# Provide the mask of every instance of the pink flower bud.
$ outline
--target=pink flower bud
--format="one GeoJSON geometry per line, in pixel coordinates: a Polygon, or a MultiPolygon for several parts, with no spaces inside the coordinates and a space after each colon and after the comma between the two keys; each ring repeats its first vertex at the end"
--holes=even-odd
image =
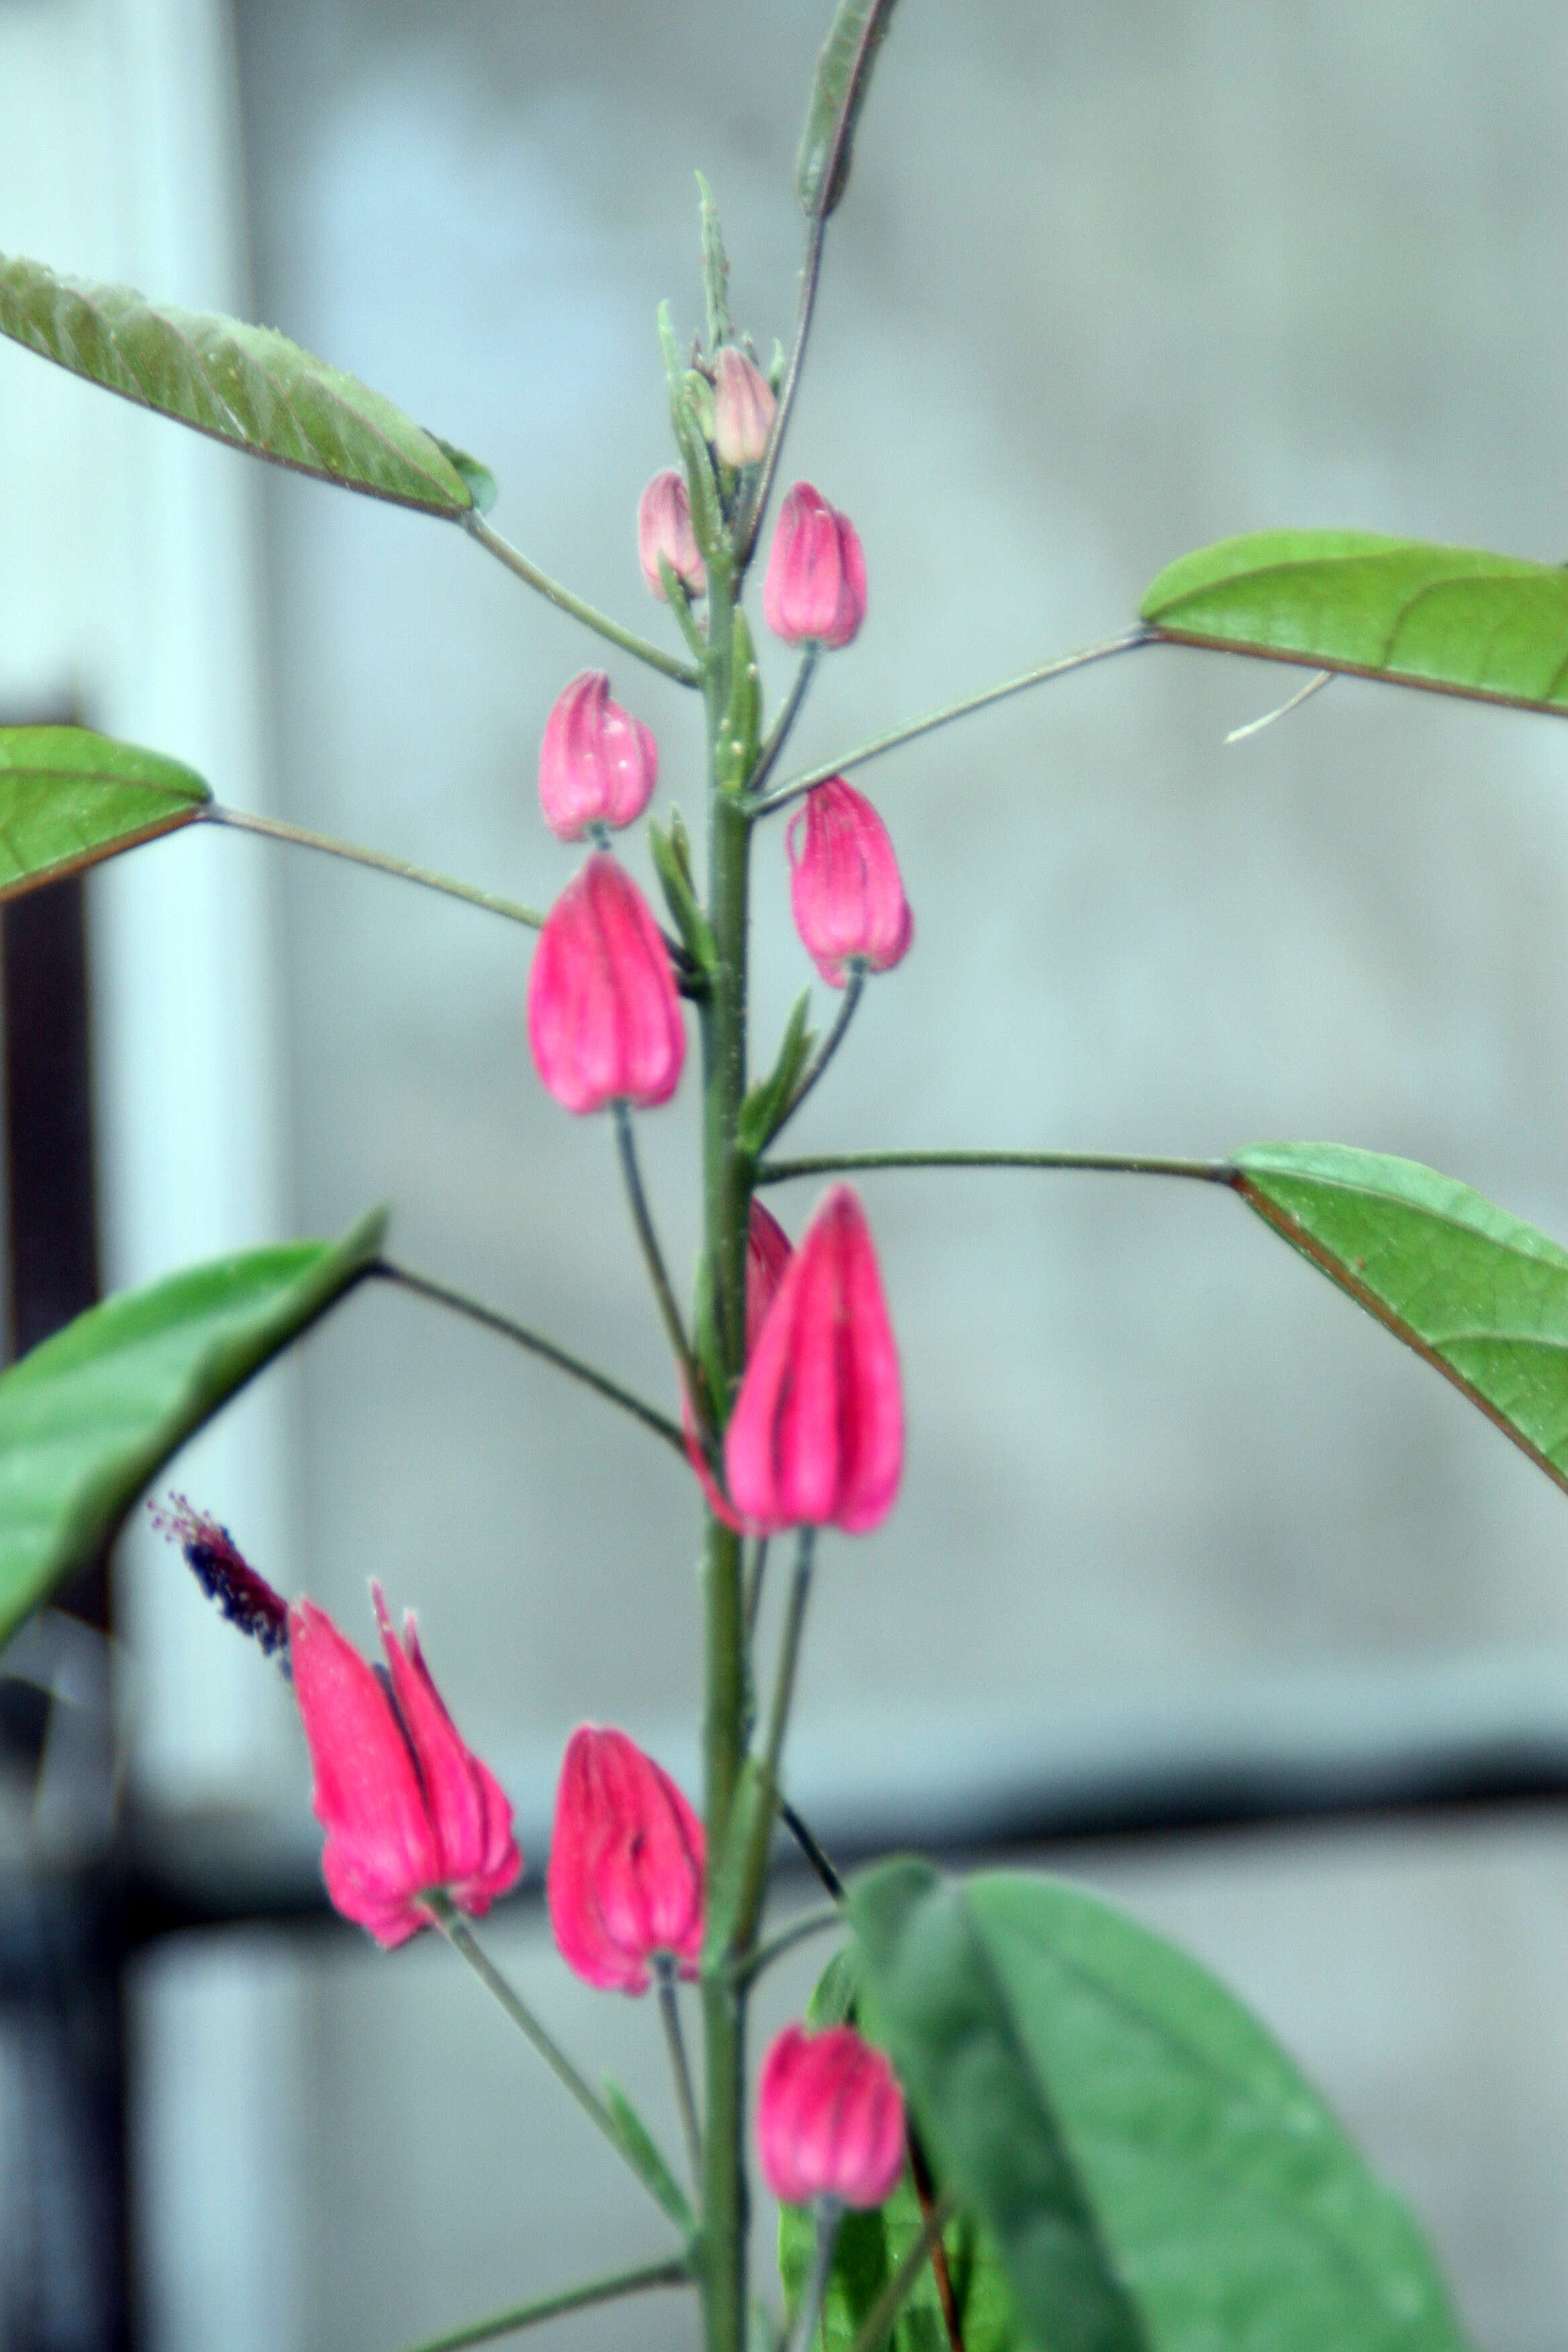
{"type": "Polygon", "coordinates": [[[748,1361],[793,1254],[793,1246],[781,1225],[763,1204],[754,1197],[750,1203],[746,1277],[746,1351],[748,1361]]]}
{"type": "Polygon", "coordinates": [[[569,1111],[586,1114],[619,1098],[644,1108],[667,1101],[676,1089],[684,1060],[685,1033],[668,952],[651,911],[637,886],[610,855],[595,851],[557,899],[542,929],[529,979],[526,1018],[536,1066],[546,1089],[569,1111]]]}
{"type": "Polygon", "coordinates": [[[902,2095],[887,2058],[847,2024],[812,2034],[800,2025],[790,2025],[776,2038],[764,2059],[759,2082],[758,2141],[763,2174],[773,2194],[783,2203],[804,2204],[825,2199],[861,2210],[879,2206],[890,2196],[902,2172],[905,2151],[905,2113],[902,2095]]]}
{"type": "Polygon", "coordinates": [[[774,394],[758,367],[736,347],[728,344],[720,350],[716,362],[713,445],[721,465],[737,467],[760,462],[764,453],[776,408],[774,394]]]}
{"type": "Polygon", "coordinates": [[[519,1877],[522,1865],[506,1792],[457,1732],[425,1664],[412,1612],[400,1637],[390,1623],[381,1587],[371,1587],[390,1679],[384,1681],[343,1638],[324,1611],[305,1600],[289,1609],[289,1646],[295,1690],[312,1762],[314,1813],[328,1832],[321,1868],[333,1906],[390,1949],[431,1923],[426,1897],[440,1890],[468,1916],[481,1916],[519,1877]]]}
{"type": "Polygon", "coordinates": [[[547,1877],[548,1906],[556,1945],[573,1970],[595,1988],[642,1993],[650,1982],[649,1961],[667,1955],[683,1978],[695,1979],[703,1938],[704,1833],[700,1822],[673,1780],[623,1732],[583,1725],[570,1738],[561,1771],[547,1877]]]}
{"type": "Polygon", "coordinates": [[[763,588],[763,614],[773,633],[792,645],[812,640],[835,649],[847,645],[858,632],[867,608],[867,580],[861,541],[848,519],[829,506],[811,484],[797,483],[784,500],[773,536],[763,588]]]}
{"type": "Polygon", "coordinates": [[[663,602],[666,598],[659,561],[661,555],[692,595],[701,594],[706,589],[706,570],[692,530],[688,488],[680,473],[668,468],[655,475],[642,493],[638,514],[638,544],[640,562],[652,593],[663,602]]]}
{"type": "Polygon", "coordinates": [[[902,1468],[903,1415],[898,1357],[869,1229],[854,1189],[840,1183],[826,1194],[786,1267],[750,1360],[724,1438],[725,1479],[731,1509],[752,1531],[773,1533],[793,1526],[832,1524],[849,1533],[869,1530],[885,1518],[896,1497],[902,1468]]]}
{"type": "Polygon", "coordinates": [[[815,786],[785,831],[791,870],[791,899],[795,926],[822,978],[835,988],[846,985],[848,960],[860,959],[871,971],[883,971],[898,964],[911,944],[913,925],[891,841],[872,803],[840,776],[815,786]]]}
{"type": "Polygon", "coordinates": [[[580,840],[588,825],[598,822],[618,828],[633,823],[647,804],[658,781],[658,748],[652,730],[610,699],[608,675],[594,670],[575,677],[560,694],[547,719],[541,747],[539,785],[545,822],[560,840],[580,840]]]}

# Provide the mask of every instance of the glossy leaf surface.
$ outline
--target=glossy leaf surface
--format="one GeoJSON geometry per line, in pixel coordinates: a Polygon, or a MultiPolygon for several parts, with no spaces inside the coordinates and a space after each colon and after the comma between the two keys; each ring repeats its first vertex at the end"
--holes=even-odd
{"type": "Polygon", "coordinates": [[[1250,2015],[1205,1971],[1100,1901],[1052,1880],[994,1873],[958,1885],[921,1861],[885,1864],[856,1880],[849,1906],[864,1967],[863,2022],[893,2055],[938,2172],[994,2233],[1025,2342],[1097,2352],[1459,2352],[1463,2342],[1430,2255],[1397,2201],[1373,2179],[1321,2101],[1250,2015]]]}
{"type": "Polygon", "coordinates": [[[41,726],[0,729],[0,899],[67,875],[192,822],[213,795],[201,777],[179,762],[78,727],[41,726]]]}
{"type": "Polygon", "coordinates": [[[1238,1190],[1252,1207],[1325,1274],[1454,1383],[1561,1486],[1568,1487],[1568,1250],[1461,1184],[1414,1162],[1330,1144],[1257,1146],[1237,1156],[1238,1190]]]}
{"type": "Polygon", "coordinates": [[[895,0],[840,0],[817,62],[796,164],[796,193],[807,218],[826,218],[838,205],[848,182],[853,142],[877,53],[889,28],[895,0]]]}
{"type": "Polygon", "coordinates": [[[64,1576],[97,1557],[145,1486],[175,1451],[258,1370],[318,1318],[375,1261],[386,1222],[378,1210],[337,1243],[303,1243],[246,1253],[192,1268],[90,1308],[0,1376],[0,1641],[4,1641],[64,1576]]]}
{"type": "Polygon", "coordinates": [[[1568,571],[1539,562],[1359,531],[1268,531],[1231,540],[1184,557],[1160,573],[1142,603],[1141,617],[1165,636],[1187,643],[1362,674],[1422,688],[1549,711],[1568,712],[1568,571]]]}
{"type": "Polygon", "coordinates": [[[0,331],[35,352],[118,394],[251,454],[359,491],[446,517],[460,517],[477,504],[465,472],[483,473],[472,458],[455,464],[436,439],[371,387],[314,358],[275,331],[149,301],[132,289],[62,278],[31,259],[0,257],[0,331]]]}

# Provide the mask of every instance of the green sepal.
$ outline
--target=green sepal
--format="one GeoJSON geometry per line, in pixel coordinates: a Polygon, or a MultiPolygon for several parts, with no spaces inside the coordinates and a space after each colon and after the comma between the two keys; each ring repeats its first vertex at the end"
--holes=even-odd
{"type": "Polygon", "coordinates": [[[682,375],[682,394],[687,412],[698,434],[704,443],[711,445],[715,431],[714,386],[698,368],[688,368],[682,375]]]}
{"type": "Polygon", "coordinates": [[[668,302],[661,302],[658,315],[659,335],[668,383],[671,424],[680,453],[689,491],[693,534],[706,564],[727,572],[731,562],[718,487],[700,418],[694,414],[687,386],[687,366],[676,340],[668,302]]]}
{"type": "Polygon", "coordinates": [[[688,857],[681,853],[687,846],[683,826],[678,845],[675,835],[676,819],[668,832],[655,820],[650,820],[648,833],[650,851],[670,914],[684,945],[701,971],[710,979],[718,969],[718,952],[712,931],[695,892],[688,857]]]}
{"type": "Polygon", "coordinates": [[[710,356],[732,337],[732,326],[727,301],[727,284],[730,268],[717,209],[702,173],[696,173],[699,194],[702,271],[706,301],[710,356]]]}
{"type": "Polygon", "coordinates": [[[733,613],[730,699],[721,727],[717,751],[719,788],[735,794],[744,790],[756,762],[761,740],[762,688],[752,639],[743,610],[733,613]]]}
{"type": "Polygon", "coordinates": [[[808,987],[800,992],[790,1013],[772,1071],[750,1089],[740,1110],[737,1139],[741,1149],[753,1160],[762,1154],[783,1120],[816,1044],[815,1034],[807,1026],[811,992],[808,987]]]}
{"type": "Polygon", "coordinates": [[[660,2207],[689,2243],[698,2227],[690,2203],[648,2129],[620,2088],[606,2073],[602,2078],[603,2097],[615,2125],[617,2139],[627,2159],[660,2207]]]}

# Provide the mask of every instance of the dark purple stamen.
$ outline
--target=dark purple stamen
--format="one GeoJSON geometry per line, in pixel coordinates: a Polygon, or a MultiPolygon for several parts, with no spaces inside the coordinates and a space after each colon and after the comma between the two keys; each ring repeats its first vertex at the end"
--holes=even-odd
{"type": "Polygon", "coordinates": [[[209,1514],[196,1512],[184,1496],[170,1494],[167,1508],[148,1503],[151,1523],[182,1551],[204,1592],[216,1602],[226,1619],[258,1643],[265,1654],[282,1654],[279,1661],[287,1674],[288,1604],[247,1562],[227,1530],[209,1514]]]}

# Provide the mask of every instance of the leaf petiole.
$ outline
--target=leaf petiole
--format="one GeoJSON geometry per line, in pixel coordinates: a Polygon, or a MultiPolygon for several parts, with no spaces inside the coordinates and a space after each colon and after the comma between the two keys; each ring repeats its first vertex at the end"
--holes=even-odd
{"type": "Polygon", "coordinates": [[[545,573],[486,522],[475,509],[462,516],[464,526],[474,539],[506,567],[556,606],[624,650],[682,685],[693,687],[702,684],[702,674],[605,614],[545,573]]]}
{"type": "Polygon", "coordinates": [[[408,2348],[408,2352],[457,2352],[529,2327],[553,2317],[662,2285],[689,2284],[693,2274],[686,2260],[673,2259],[610,2274],[539,2298],[489,2317],[426,2339],[408,2348]]]}

